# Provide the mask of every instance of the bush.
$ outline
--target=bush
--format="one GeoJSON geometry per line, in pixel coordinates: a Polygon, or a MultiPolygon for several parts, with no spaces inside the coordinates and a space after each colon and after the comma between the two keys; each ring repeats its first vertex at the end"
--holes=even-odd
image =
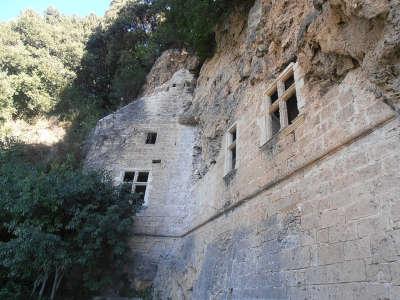
{"type": "Polygon", "coordinates": [[[131,235],[134,215],[140,206],[138,198],[120,187],[114,187],[107,175],[99,173],[86,173],[72,168],[68,162],[49,166],[27,162],[22,151],[23,147],[19,145],[6,149],[2,147],[0,154],[0,299],[27,299],[34,296],[54,298],[56,293],[64,298],[83,299],[112,285],[114,281],[120,282],[125,276],[123,266],[129,262],[129,250],[128,241],[131,235]]]}

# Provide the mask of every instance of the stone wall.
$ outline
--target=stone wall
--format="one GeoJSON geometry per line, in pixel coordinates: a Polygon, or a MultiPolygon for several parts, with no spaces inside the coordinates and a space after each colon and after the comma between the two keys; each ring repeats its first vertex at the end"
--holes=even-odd
{"type": "Polygon", "coordinates": [[[86,161],[86,167],[93,169],[103,169],[108,171],[116,184],[121,184],[125,171],[150,171],[149,185],[146,194],[146,207],[141,211],[136,219],[135,231],[139,233],[172,235],[177,233],[182,225],[182,220],[187,216],[189,207],[187,198],[192,179],[192,151],[196,131],[194,127],[178,124],[178,114],[192,98],[192,84],[193,76],[189,71],[182,69],[174,74],[172,78],[155,90],[153,94],[141,98],[136,101],[99,121],[90,143],[90,148],[86,161]],[[155,145],[145,143],[148,132],[157,132],[157,140],[155,145]],[[154,163],[153,160],[160,160],[162,163],[154,163]]]}
{"type": "Polygon", "coordinates": [[[238,8],[217,30],[217,53],[203,65],[193,95],[165,92],[169,83],[117,113],[118,125],[115,131],[112,115],[100,123],[95,135],[102,147],[93,146],[87,162],[93,167],[120,170],[129,167],[128,161],[147,161],[167,149],[168,167],[153,178],[153,184],[159,186],[158,193],[149,194],[150,202],[158,206],[139,216],[132,247],[138,263],[132,267],[136,280],[153,281],[155,299],[400,299],[400,163],[400,123],[398,115],[399,69],[399,30],[398,1],[349,1],[345,0],[317,1],[281,1],[257,0],[250,12],[238,8]],[[296,88],[301,111],[294,123],[266,142],[262,142],[266,92],[269,86],[286,66],[293,61],[298,61],[296,72],[296,88]],[[136,142],[137,135],[124,135],[129,123],[135,128],[165,127],[166,147],[163,151],[148,151],[136,142]],[[225,156],[224,140],[227,129],[235,122],[237,127],[237,169],[226,177],[224,168],[225,156]],[[144,114],[143,103],[153,103],[154,114],[144,114]],[[122,140],[133,145],[120,152],[122,140]],[[173,193],[169,193],[171,187],[178,187],[173,193]]]}
{"type": "Polygon", "coordinates": [[[390,150],[399,146],[400,122],[396,120],[376,128],[367,136],[355,140],[351,143],[285,179],[255,196],[239,207],[223,215],[184,238],[181,248],[191,247],[191,250],[178,250],[173,257],[168,257],[160,269],[156,283],[159,298],[185,299],[399,299],[399,284],[398,279],[400,242],[398,225],[399,166],[393,162],[399,160],[399,154],[390,150]]]}
{"type": "Polygon", "coordinates": [[[391,108],[375,97],[367,80],[358,70],[349,73],[344,80],[322,96],[306,85],[301,89],[305,104],[298,121],[264,146],[259,144],[260,129],[258,120],[262,113],[257,90],[262,93],[266,86],[255,87],[241,102],[248,108],[237,113],[238,145],[238,166],[236,172],[228,182],[224,178],[224,151],[220,152],[215,164],[202,179],[197,182],[192,192],[192,210],[185,222],[187,232],[174,247],[164,247],[165,239],[160,239],[155,243],[151,237],[139,237],[143,244],[148,246],[151,239],[154,245],[145,251],[152,256],[157,251],[164,250],[158,263],[158,274],[155,283],[157,297],[163,299],[305,299],[397,299],[399,287],[396,277],[400,252],[397,207],[400,202],[400,167],[398,163],[400,140],[400,122],[391,108]]]}

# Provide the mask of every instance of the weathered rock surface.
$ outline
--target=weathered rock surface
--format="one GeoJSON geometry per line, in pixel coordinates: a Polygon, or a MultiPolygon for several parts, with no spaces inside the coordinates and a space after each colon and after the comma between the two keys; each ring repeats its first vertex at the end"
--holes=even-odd
{"type": "MultiPolygon", "coordinates": [[[[186,111],[198,123],[200,131],[197,141],[201,163],[199,168],[202,178],[195,190],[194,203],[203,202],[193,214],[198,215],[192,223],[201,224],[216,212],[215,207],[223,211],[226,204],[242,199],[258,186],[264,186],[290,169],[295,170],[301,161],[312,161],[310,153],[321,153],[342,143],[351,136],[389,117],[391,113],[384,103],[388,103],[394,110],[399,109],[399,49],[400,44],[399,9],[397,1],[257,1],[248,15],[240,9],[217,30],[218,48],[216,54],[202,66],[193,103],[186,111]],[[251,150],[257,137],[256,114],[253,107],[263,98],[262,87],[266,88],[290,62],[297,60],[304,73],[305,85],[302,89],[306,103],[306,122],[294,133],[296,142],[284,140],[268,154],[260,155],[270,163],[265,164],[260,161],[257,151],[251,150]],[[229,186],[219,183],[223,167],[223,137],[228,127],[241,118],[242,158],[239,163],[243,175],[236,174],[229,186]],[[293,151],[297,142],[299,152],[293,151]]],[[[388,231],[387,214],[393,214],[390,209],[385,213],[374,204],[376,194],[384,207],[389,207],[400,180],[396,174],[399,170],[395,167],[390,170],[391,178],[374,177],[375,185],[371,186],[364,174],[350,175],[354,169],[365,170],[373,168],[374,162],[381,166],[391,163],[376,153],[372,146],[382,143],[378,152],[388,151],[389,144],[398,149],[400,138],[398,122],[386,127],[310,170],[289,178],[281,185],[267,190],[228,216],[209,223],[182,240],[183,246],[190,237],[192,246],[192,254],[181,257],[181,250],[172,250],[160,268],[155,284],[157,297],[179,299],[372,299],[378,298],[397,299],[398,288],[392,280],[389,270],[395,267],[399,257],[390,250],[400,245],[389,237],[390,245],[386,250],[381,241],[388,231]],[[390,194],[380,192],[384,185],[390,194]],[[370,223],[381,224],[374,228],[368,227],[370,223]],[[392,258],[382,260],[379,255],[392,258]]]]}
{"type": "Polygon", "coordinates": [[[147,76],[143,94],[148,95],[152,94],[156,88],[164,84],[169,80],[170,80],[173,74],[182,69],[185,69],[190,71],[195,72],[199,66],[199,60],[196,56],[189,54],[186,50],[171,49],[166,51],[158,58],[149,74],[147,76]]]}
{"type": "MultiPolygon", "coordinates": [[[[172,162],[159,170],[166,175],[150,184],[159,190],[155,201],[163,208],[148,211],[140,233],[131,241],[134,252],[140,261],[138,269],[145,270],[144,264],[151,266],[147,273],[153,277],[155,299],[398,299],[400,294],[400,217],[400,150],[399,92],[400,88],[399,64],[400,38],[399,1],[323,0],[257,0],[250,10],[239,8],[217,29],[217,53],[202,66],[193,95],[167,92],[166,87],[174,84],[173,80],[163,85],[169,65],[167,55],[156,64],[161,76],[154,69],[148,83],[153,96],[158,94],[156,103],[167,106],[148,118],[128,108],[118,114],[125,119],[115,131],[102,131],[106,137],[111,135],[116,149],[124,140],[128,145],[131,137],[124,135],[130,123],[161,131],[165,122],[173,116],[174,122],[163,133],[174,137],[156,152],[144,151],[138,142],[121,155],[110,154],[110,149],[93,155],[92,164],[101,163],[111,168],[118,163],[121,171],[137,158],[146,163],[154,153],[167,153],[166,160],[172,162]],[[265,143],[261,140],[267,90],[289,63],[298,61],[296,76],[296,95],[298,99],[299,117],[265,143]],[[236,170],[226,177],[225,164],[227,153],[225,138],[227,130],[235,122],[237,130],[236,152],[236,170]],[[188,189],[175,188],[186,178],[191,178],[188,189]],[[168,105],[180,102],[174,109],[168,105]],[[190,134],[182,134],[184,127],[190,134]],[[179,149],[179,155],[170,147],[179,149]]],[[[98,124],[111,129],[111,117],[98,124]]]]}
{"type": "Polygon", "coordinates": [[[376,95],[399,110],[400,106],[399,57],[400,33],[400,1],[321,0],[283,1],[257,0],[247,16],[247,11],[240,8],[217,29],[218,48],[216,54],[204,64],[199,77],[194,100],[190,112],[200,124],[201,134],[199,145],[202,150],[202,174],[206,173],[221,148],[221,137],[233,119],[239,102],[245,90],[262,81],[271,81],[292,61],[298,60],[310,84],[320,86],[321,93],[325,93],[330,86],[341,82],[350,70],[361,68],[369,80],[374,83],[376,95]]]}

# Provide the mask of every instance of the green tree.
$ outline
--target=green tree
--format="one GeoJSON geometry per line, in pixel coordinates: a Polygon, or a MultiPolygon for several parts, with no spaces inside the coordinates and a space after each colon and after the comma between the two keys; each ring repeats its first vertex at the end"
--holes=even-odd
{"type": "Polygon", "coordinates": [[[53,165],[32,164],[28,162],[20,146],[13,146],[7,150],[3,148],[0,153],[0,299],[27,299],[34,296],[55,298],[56,293],[64,298],[86,299],[91,295],[118,282],[122,281],[125,275],[123,266],[129,262],[129,241],[133,224],[133,216],[141,204],[136,196],[127,192],[121,187],[114,187],[108,177],[100,173],[86,173],[72,168],[68,163],[53,165]]]}
{"type": "Polygon", "coordinates": [[[1,129],[1,124],[5,122],[10,119],[14,111],[13,101],[13,97],[15,93],[15,91],[11,78],[8,77],[6,73],[2,72],[0,72],[0,127],[1,129]]]}
{"type": "MultiPolygon", "coordinates": [[[[84,54],[85,44],[92,30],[100,22],[95,17],[91,16],[82,19],[62,16],[58,11],[49,8],[44,15],[40,15],[30,10],[23,12],[16,20],[0,24],[0,70],[13,84],[15,91],[12,97],[14,118],[22,118],[27,120],[48,114],[60,100],[61,94],[74,80],[84,54]]],[[[2,94],[0,101],[5,102],[2,94]]]]}

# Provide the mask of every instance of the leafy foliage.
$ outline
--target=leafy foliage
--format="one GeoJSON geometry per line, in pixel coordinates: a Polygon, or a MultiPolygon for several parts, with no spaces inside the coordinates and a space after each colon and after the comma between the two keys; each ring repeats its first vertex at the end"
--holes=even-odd
{"type": "MultiPolygon", "coordinates": [[[[30,10],[24,11],[17,20],[0,24],[0,68],[6,79],[13,85],[13,90],[8,93],[12,96],[13,116],[27,119],[50,112],[60,98],[62,92],[76,76],[75,72],[79,66],[84,52],[85,43],[94,27],[99,21],[94,15],[83,19],[62,16],[57,11],[49,9],[41,16],[30,10]]],[[[0,101],[4,101],[3,95],[1,95],[0,101]]]]}
{"type": "Polygon", "coordinates": [[[144,0],[140,1],[128,0],[113,0],[105,17],[101,30],[95,33],[89,42],[87,47],[88,55],[83,63],[83,72],[79,78],[87,90],[92,91],[103,100],[102,106],[112,109],[132,101],[139,95],[146,76],[157,57],[165,50],[171,48],[184,48],[198,55],[203,60],[212,55],[214,47],[214,31],[217,23],[230,12],[237,3],[251,3],[251,0],[240,1],[218,0],[144,0]]]}
{"type": "Polygon", "coordinates": [[[13,100],[13,96],[15,92],[11,79],[8,77],[6,73],[2,72],[0,72],[0,123],[10,118],[14,111],[13,100]]]}
{"type": "Polygon", "coordinates": [[[160,0],[155,2],[164,17],[164,21],[161,25],[157,34],[157,38],[167,47],[186,48],[195,52],[203,60],[212,55],[215,43],[214,36],[215,25],[224,18],[227,13],[231,11],[237,1],[215,0],[160,0]]]}
{"type": "Polygon", "coordinates": [[[184,48],[197,54],[203,59],[211,55],[215,43],[213,34],[216,24],[228,14],[237,3],[249,3],[253,1],[224,0],[113,0],[105,17],[99,18],[93,15],[83,18],[65,16],[50,7],[42,16],[30,10],[25,11],[14,21],[0,24],[0,77],[2,81],[0,88],[0,118],[0,125],[11,118],[21,118],[29,121],[50,114],[57,115],[73,123],[67,142],[80,143],[98,119],[113,110],[134,100],[140,93],[147,74],[156,58],[167,48],[184,48]]]}
{"type": "Polygon", "coordinates": [[[133,224],[133,215],[140,206],[137,196],[127,193],[123,193],[124,189],[113,187],[110,180],[101,173],[87,173],[71,168],[68,163],[49,166],[24,162],[23,152],[16,145],[9,149],[0,151],[0,299],[26,299],[33,295],[53,297],[58,289],[61,296],[83,299],[92,293],[110,285],[113,280],[123,280],[123,268],[130,256],[128,242],[133,224]]]}

